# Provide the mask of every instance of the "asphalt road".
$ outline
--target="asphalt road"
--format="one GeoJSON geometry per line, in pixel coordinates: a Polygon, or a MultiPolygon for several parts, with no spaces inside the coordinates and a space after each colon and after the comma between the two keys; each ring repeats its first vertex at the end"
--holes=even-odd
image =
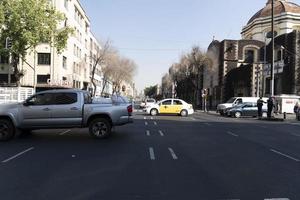
{"type": "Polygon", "coordinates": [[[95,140],[90,137],[85,129],[44,130],[35,132],[32,136],[25,138],[19,138],[10,142],[0,143],[0,199],[7,200],[39,200],[50,199],[77,200],[81,199],[110,200],[179,200],[208,199],[228,200],[232,199],[251,200],[267,199],[284,200],[300,200],[300,123],[274,122],[260,121],[251,118],[243,119],[234,119],[199,113],[188,117],[170,116],[147,116],[142,113],[135,113],[135,123],[115,128],[113,136],[105,140],[95,140]]]}

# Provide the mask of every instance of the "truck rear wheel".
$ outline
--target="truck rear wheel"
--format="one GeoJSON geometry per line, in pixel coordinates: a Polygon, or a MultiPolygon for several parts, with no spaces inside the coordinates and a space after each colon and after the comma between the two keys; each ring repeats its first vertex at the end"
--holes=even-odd
{"type": "Polygon", "coordinates": [[[109,137],[111,134],[111,128],[112,128],[110,123],[106,119],[102,118],[95,118],[97,119],[93,119],[89,124],[89,134],[93,137],[97,139],[103,139],[109,137]]]}
{"type": "Polygon", "coordinates": [[[14,137],[15,133],[15,128],[11,121],[10,121],[6,119],[0,119],[0,141],[6,141],[10,140],[14,137]]]}

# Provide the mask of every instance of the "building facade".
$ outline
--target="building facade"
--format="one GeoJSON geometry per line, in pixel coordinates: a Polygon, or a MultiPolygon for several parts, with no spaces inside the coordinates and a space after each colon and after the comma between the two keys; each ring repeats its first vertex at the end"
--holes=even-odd
{"type": "MultiPolygon", "coordinates": [[[[33,87],[38,91],[56,88],[71,88],[88,89],[93,87],[91,83],[91,69],[94,63],[92,56],[101,49],[101,46],[90,30],[90,21],[86,13],[78,0],[49,0],[50,3],[60,12],[66,16],[66,20],[59,23],[59,28],[70,27],[74,29],[74,33],[68,38],[66,48],[62,53],[58,54],[55,48],[46,43],[39,44],[34,50],[29,50],[26,58],[26,62],[20,60],[19,68],[24,72],[24,76],[20,79],[21,86],[33,87]]],[[[15,81],[12,76],[13,72],[9,64],[9,59],[1,57],[0,60],[0,86],[15,86],[15,81]]],[[[101,74],[101,66],[97,66],[95,76],[97,88],[101,88],[102,81],[101,74]]]]}
{"type": "MultiPolygon", "coordinates": [[[[250,19],[241,32],[242,40],[224,40],[220,42],[216,40],[212,41],[208,48],[208,55],[213,61],[213,68],[205,71],[204,87],[209,89],[210,104],[214,106],[219,103],[225,101],[234,96],[268,96],[270,93],[270,74],[271,52],[270,40],[271,20],[271,0],[268,0],[265,6],[254,15],[250,19]]],[[[275,36],[275,49],[274,53],[275,61],[274,69],[275,75],[275,95],[286,94],[300,94],[300,89],[299,81],[300,73],[299,47],[300,43],[299,37],[300,19],[300,6],[287,0],[274,0],[274,14],[275,36]]]]}

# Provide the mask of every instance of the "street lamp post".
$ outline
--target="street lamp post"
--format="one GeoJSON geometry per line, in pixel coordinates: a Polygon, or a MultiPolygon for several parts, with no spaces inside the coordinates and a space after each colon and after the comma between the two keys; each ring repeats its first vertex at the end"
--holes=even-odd
{"type": "Polygon", "coordinates": [[[270,87],[271,91],[270,92],[271,96],[274,96],[274,0],[272,0],[272,5],[271,20],[272,18],[271,23],[271,32],[272,36],[271,47],[271,78],[270,82],[271,80],[270,87]]]}

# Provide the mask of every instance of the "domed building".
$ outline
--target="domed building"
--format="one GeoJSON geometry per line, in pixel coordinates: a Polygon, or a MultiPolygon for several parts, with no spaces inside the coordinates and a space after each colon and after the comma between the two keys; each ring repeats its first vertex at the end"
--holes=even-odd
{"type": "MultiPolygon", "coordinates": [[[[213,71],[207,71],[205,75],[209,79],[204,81],[203,86],[210,91],[209,98],[212,103],[210,106],[213,107],[217,104],[225,101],[234,96],[268,96],[270,93],[270,74],[271,50],[270,39],[267,37],[271,30],[271,13],[272,1],[268,0],[264,7],[252,16],[243,28],[241,33],[242,39],[238,40],[233,40],[225,39],[221,41],[213,40],[209,46],[207,51],[209,56],[213,61],[213,71]]],[[[274,0],[274,29],[276,32],[274,58],[275,56],[274,74],[274,95],[287,94],[300,94],[300,6],[287,0],[274,0]]]]}
{"type": "MultiPolygon", "coordinates": [[[[274,31],[279,35],[290,33],[294,30],[300,30],[300,6],[294,3],[287,0],[274,0],[274,31]]],[[[241,33],[243,39],[252,39],[256,40],[265,41],[267,33],[271,31],[271,11],[272,13],[271,6],[272,0],[268,0],[264,8],[263,8],[251,17],[246,26],[244,26],[241,33]]]]}

